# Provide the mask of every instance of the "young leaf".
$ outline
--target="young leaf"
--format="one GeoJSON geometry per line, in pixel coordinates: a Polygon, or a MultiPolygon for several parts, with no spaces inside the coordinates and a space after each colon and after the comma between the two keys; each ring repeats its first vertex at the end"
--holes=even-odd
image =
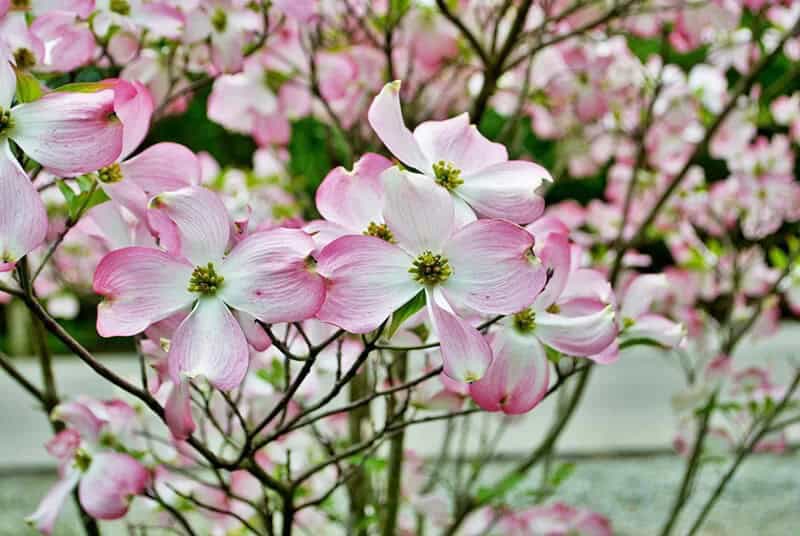
{"type": "Polygon", "coordinates": [[[25,103],[32,102],[38,99],[42,96],[42,89],[37,79],[28,73],[21,71],[17,71],[17,97],[20,102],[25,103]]]}
{"type": "Polygon", "coordinates": [[[426,296],[424,291],[420,291],[420,292],[394,312],[389,326],[386,333],[386,338],[391,338],[405,321],[424,307],[426,303],[426,296]]]}

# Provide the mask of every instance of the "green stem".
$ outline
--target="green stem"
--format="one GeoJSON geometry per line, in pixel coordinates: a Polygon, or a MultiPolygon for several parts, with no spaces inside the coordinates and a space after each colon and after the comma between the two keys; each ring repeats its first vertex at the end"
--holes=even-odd
{"type": "Polygon", "coordinates": [[[755,435],[751,441],[745,443],[739,450],[735,460],[729,469],[720,481],[707,501],[702,508],[700,513],[692,524],[687,536],[692,536],[697,532],[731,480],[741,464],[753,451],[758,444],[771,429],[772,423],[785,408],[790,399],[800,383],[800,370],[795,375],[794,380],[780,402],[776,405],[774,409],[764,421],[759,432],[755,435]]]}
{"type": "Polygon", "coordinates": [[[702,416],[697,425],[697,431],[690,458],[686,466],[679,490],[675,497],[669,516],[660,533],[661,536],[668,536],[671,532],[690,495],[690,490],[696,476],[700,463],[704,440],[706,435],[711,414],[716,401],[717,393],[715,392],[711,397],[703,409],[702,416]]]}
{"type": "MultiPolygon", "coordinates": [[[[565,406],[564,410],[557,418],[551,427],[546,437],[536,450],[497,481],[493,489],[502,490],[504,482],[510,482],[515,481],[517,475],[525,474],[553,450],[558,439],[573,415],[586,389],[592,368],[591,366],[587,366],[577,374],[578,382],[565,406]]],[[[471,512],[487,503],[492,497],[487,496],[480,500],[472,498],[459,506],[450,525],[443,534],[450,536],[455,535],[467,517],[471,512]]]]}
{"type": "MultiPolygon", "coordinates": [[[[371,494],[368,476],[363,467],[354,467],[354,473],[347,483],[347,487],[350,503],[349,507],[350,511],[348,523],[348,534],[360,536],[367,536],[368,532],[366,526],[363,522],[366,517],[366,508],[369,503],[369,498],[371,494]]],[[[370,415],[369,404],[352,410],[348,415],[349,442],[353,445],[357,445],[363,443],[362,424],[369,421],[370,415]]],[[[367,394],[369,390],[368,369],[365,363],[362,371],[355,375],[348,386],[350,401],[358,400],[367,394]]]]}
{"type": "MultiPolygon", "coordinates": [[[[382,536],[393,536],[396,532],[397,520],[401,498],[402,468],[403,464],[405,433],[403,429],[390,440],[390,447],[387,488],[386,507],[384,518],[382,536]]],[[[407,365],[408,357],[406,352],[398,352],[396,356],[396,381],[401,383],[405,381],[407,376],[407,365]]],[[[393,396],[388,401],[388,415],[394,415],[397,411],[397,398],[393,396]]]]}

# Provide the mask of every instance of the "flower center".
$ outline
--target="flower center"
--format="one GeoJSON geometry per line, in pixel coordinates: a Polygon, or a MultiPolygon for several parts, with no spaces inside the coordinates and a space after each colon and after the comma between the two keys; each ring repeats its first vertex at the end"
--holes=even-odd
{"type": "Polygon", "coordinates": [[[370,222],[366,231],[364,231],[364,235],[376,237],[390,243],[394,243],[395,242],[393,234],[385,223],[379,224],[374,222],[370,222]]]}
{"type": "Polygon", "coordinates": [[[11,6],[15,9],[28,9],[30,6],[30,0],[11,0],[11,6]]]}
{"type": "Polygon", "coordinates": [[[75,466],[82,472],[86,472],[91,464],[92,460],[91,455],[87,451],[82,448],[77,450],[74,458],[74,462],[75,466]]]}
{"type": "Polygon", "coordinates": [[[35,66],[36,62],[36,57],[30,49],[22,47],[24,48],[19,48],[14,51],[14,61],[18,69],[26,70],[31,68],[35,66]]]}
{"type": "Polygon", "coordinates": [[[115,183],[119,182],[123,179],[123,175],[119,163],[114,163],[110,165],[102,168],[97,172],[98,176],[98,180],[103,183],[115,183]]]}
{"type": "Polygon", "coordinates": [[[125,16],[130,15],[130,3],[126,0],[111,0],[110,4],[110,8],[112,12],[125,16]]]}
{"type": "Polygon", "coordinates": [[[216,273],[213,263],[208,262],[207,266],[198,266],[193,269],[188,288],[189,291],[199,293],[205,295],[214,295],[219,289],[224,281],[224,277],[216,273]]]}
{"type": "Polygon", "coordinates": [[[210,23],[216,31],[220,33],[224,32],[227,26],[227,14],[221,8],[217,8],[212,15],[210,19],[210,23]]]}
{"type": "Polygon", "coordinates": [[[449,191],[452,191],[464,182],[460,177],[461,170],[455,167],[454,163],[441,160],[432,165],[435,176],[435,182],[449,191]]]}
{"type": "Polygon", "coordinates": [[[534,330],[535,326],[535,314],[530,307],[513,316],[513,325],[515,329],[521,333],[528,333],[534,330]]]}
{"type": "Polygon", "coordinates": [[[13,118],[11,115],[11,111],[0,107],[0,136],[6,134],[13,128],[14,124],[13,118]]]}
{"type": "Polygon", "coordinates": [[[409,272],[414,280],[425,285],[434,285],[446,281],[453,273],[452,269],[449,264],[448,260],[440,254],[434,254],[428,250],[419,255],[413,262],[409,272]]]}

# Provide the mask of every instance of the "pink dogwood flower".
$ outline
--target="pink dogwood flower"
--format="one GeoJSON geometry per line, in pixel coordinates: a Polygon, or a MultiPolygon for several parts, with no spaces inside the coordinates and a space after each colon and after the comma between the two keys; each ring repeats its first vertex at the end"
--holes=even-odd
{"type": "Polygon", "coordinates": [[[383,217],[384,193],[380,175],[393,164],[385,157],[368,152],[356,162],[351,171],[340,166],[331,171],[322,182],[316,192],[316,206],[319,213],[323,216],[324,220],[316,220],[306,225],[305,230],[314,236],[315,240],[321,247],[342,236],[352,234],[369,234],[384,224],[383,217]]]}
{"type": "Polygon", "coordinates": [[[490,334],[494,359],[483,377],[469,386],[470,395],[479,406],[488,411],[502,411],[508,414],[517,414],[529,411],[538,404],[546,392],[549,384],[549,365],[545,347],[550,347],[568,355],[590,358],[603,364],[614,359],[602,353],[613,344],[617,333],[611,288],[598,272],[587,269],[572,269],[570,246],[565,234],[551,232],[537,243],[537,255],[547,270],[549,278],[544,289],[536,298],[532,305],[499,322],[500,329],[490,334]]]}
{"type": "Polygon", "coordinates": [[[685,331],[682,325],[650,310],[655,301],[664,300],[670,291],[666,274],[639,274],[628,285],[621,300],[620,315],[624,335],[631,339],[647,339],[655,341],[667,348],[674,348],[682,342],[685,336],[685,331]]]}
{"type": "Polygon", "coordinates": [[[79,501],[88,514],[96,519],[111,520],[123,517],[128,511],[131,498],[142,493],[150,483],[150,473],[139,461],[126,451],[124,446],[129,444],[136,414],[132,407],[121,401],[115,400],[102,402],[84,398],[79,400],[61,404],[54,409],[52,417],[67,424],[67,428],[55,435],[47,444],[47,451],[58,459],[59,479],[42,500],[38,509],[26,520],[44,534],[51,534],[60,511],[72,491],[77,485],[79,501]]]}
{"type": "Polygon", "coordinates": [[[405,126],[400,105],[400,80],[386,85],[374,100],[368,112],[368,119],[373,129],[384,144],[400,161],[423,174],[453,196],[457,222],[464,223],[474,220],[476,215],[488,218],[502,218],[523,224],[531,222],[542,214],[545,200],[536,192],[544,181],[552,180],[548,172],[536,163],[521,161],[509,161],[506,148],[485,138],[470,121],[466,113],[444,121],[429,121],[421,124],[412,132],[405,126]]]}
{"type": "Polygon", "coordinates": [[[53,92],[33,102],[12,105],[16,90],[16,78],[14,70],[6,58],[0,56],[0,272],[12,270],[15,262],[42,243],[47,231],[47,215],[39,195],[11,150],[12,141],[28,156],[55,173],[65,175],[85,173],[110,163],[118,156],[122,145],[122,125],[113,116],[114,92],[110,90],[90,93],[53,92]]]}
{"type": "Polygon", "coordinates": [[[467,382],[475,381],[482,376],[492,359],[491,349],[479,331],[458,315],[460,310],[473,311],[485,314],[509,314],[529,306],[544,285],[545,274],[532,252],[533,236],[520,227],[504,220],[480,220],[459,228],[456,223],[455,204],[448,192],[421,175],[393,168],[383,173],[385,195],[382,225],[377,225],[366,235],[344,236],[332,242],[321,251],[318,261],[319,272],[329,279],[326,300],[316,317],[355,333],[365,333],[376,329],[392,312],[424,290],[429,315],[440,340],[445,373],[452,378],[467,382]]]}
{"type": "Polygon", "coordinates": [[[248,368],[248,340],[264,349],[255,319],[269,323],[299,321],[314,316],[326,295],[323,279],[315,273],[309,255],[314,248],[312,238],[298,229],[277,229],[251,234],[227,253],[231,235],[231,223],[222,201],[211,191],[199,186],[156,195],[150,202],[149,220],[166,250],[142,247],[129,247],[111,252],[101,260],[95,274],[93,290],[105,298],[98,308],[97,330],[103,336],[129,336],[140,333],[153,324],[182,311],[192,310],[173,333],[168,355],[170,377],[175,382],[202,376],[218,389],[229,390],[240,384],[248,368]]]}
{"type": "Polygon", "coordinates": [[[148,89],[139,82],[130,82],[121,79],[107,82],[113,85],[115,93],[114,110],[123,125],[123,141],[121,153],[114,162],[97,170],[97,177],[101,187],[109,197],[128,209],[142,221],[146,221],[147,202],[153,195],[200,184],[200,164],[195,154],[183,145],[169,142],[162,142],[149,147],[135,156],[129,157],[141,144],[149,130],[154,104],[148,89]]]}

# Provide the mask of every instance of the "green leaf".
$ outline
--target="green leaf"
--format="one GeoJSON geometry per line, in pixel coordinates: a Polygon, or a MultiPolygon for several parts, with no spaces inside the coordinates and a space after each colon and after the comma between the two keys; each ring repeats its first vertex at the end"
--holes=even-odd
{"type": "Polygon", "coordinates": [[[85,174],[80,176],[76,179],[82,193],[83,192],[89,192],[94,184],[94,176],[87,174],[85,174]]]}
{"type": "Polygon", "coordinates": [[[574,463],[570,462],[560,463],[549,477],[549,484],[553,489],[557,488],[572,475],[576,467],[574,463]]]}
{"type": "Polygon", "coordinates": [[[520,483],[524,480],[525,476],[519,473],[515,473],[500,481],[496,486],[490,487],[483,487],[479,488],[475,497],[479,504],[484,504],[495,500],[501,498],[516,487],[520,483]]]}
{"type": "Polygon", "coordinates": [[[560,352],[548,346],[545,346],[545,350],[547,359],[555,365],[559,365],[558,364],[562,356],[560,352]]]}
{"type": "Polygon", "coordinates": [[[56,182],[57,187],[62,194],[66,202],[69,216],[71,220],[76,212],[77,214],[77,204],[78,196],[63,180],[59,179],[56,182]]]}
{"type": "Polygon", "coordinates": [[[373,457],[368,457],[364,463],[364,466],[367,471],[371,473],[376,473],[381,472],[385,470],[388,464],[387,460],[383,458],[373,457]]]}
{"type": "Polygon", "coordinates": [[[111,85],[107,82],[91,81],[86,81],[84,82],[78,82],[62,85],[55,90],[61,92],[84,93],[94,93],[106,89],[110,89],[111,85]]]}
{"type": "Polygon", "coordinates": [[[30,74],[22,71],[17,71],[17,85],[16,89],[17,93],[17,97],[20,102],[25,103],[32,102],[39,99],[42,95],[42,89],[37,79],[30,74]]]}
{"type": "Polygon", "coordinates": [[[771,262],[774,267],[783,270],[788,266],[789,260],[784,251],[777,247],[772,247],[769,251],[769,258],[771,262]]]}
{"type": "Polygon", "coordinates": [[[399,308],[393,313],[392,318],[386,333],[386,337],[390,339],[404,322],[424,307],[426,303],[426,296],[424,290],[422,290],[414,296],[414,297],[399,308]]]}
{"type": "Polygon", "coordinates": [[[261,368],[256,371],[256,376],[277,388],[282,389],[285,375],[284,368],[282,362],[277,359],[273,359],[270,365],[270,368],[261,368]]]}

